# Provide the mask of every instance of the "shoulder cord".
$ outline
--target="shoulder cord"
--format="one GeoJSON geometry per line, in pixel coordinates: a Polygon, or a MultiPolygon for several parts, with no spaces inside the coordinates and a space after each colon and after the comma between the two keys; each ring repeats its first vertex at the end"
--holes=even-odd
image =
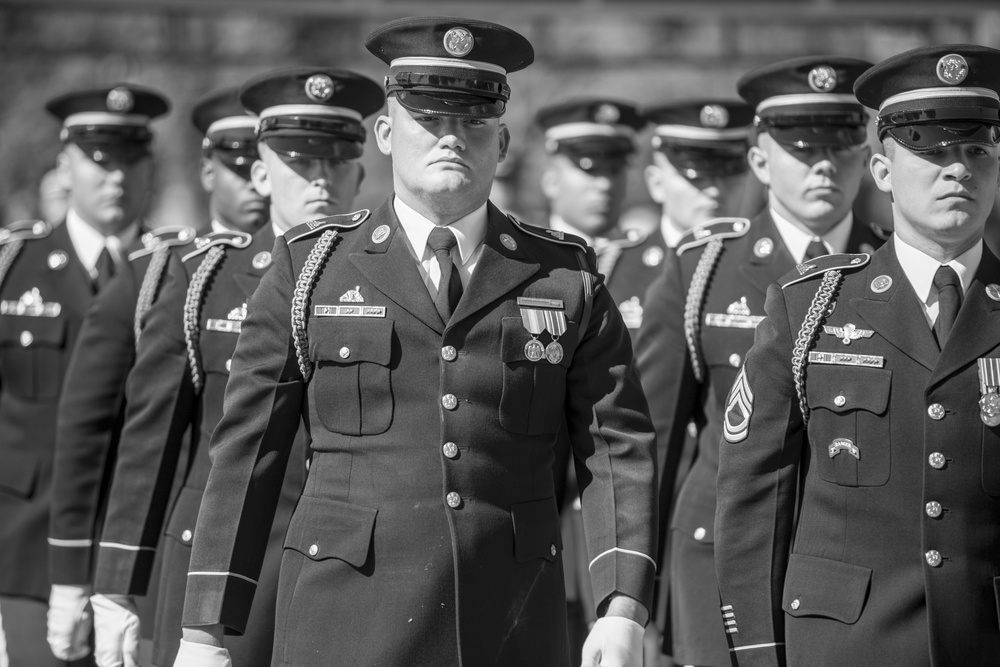
{"type": "Polygon", "coordinates": [[[192,380],[196,394],[200,394],[203,386],[200,365],[199,339],[200,335],[200,317],[205,286],[211,276],[224,256],[225,252],[222,246],[216,246],[208,250],[205,257],[193,275],[187,291],[184,307],[184,332],[192,380]]]}
{"type": "Polygon", "coordinates": [[[144,275],[137,300],[134,319],[134,335],[136,350],[138,348],[141,331],[141,320],[152,305],[155,296],[166,266],[170,251],[169,246],[165,245],[153,251],[151,260],[144,275]]]}
{"type": "Polygon", "coordinates": [[[806,393],[805,380],[805,371],[808,351],[824,318],[829,314],[828,310],[841,280],[842,274],[840,270],[832,270],[826,272],[808,310],[800,329],[793,349],[792,362],[793,377],[803,419],[804,426],[808,426],[809,416],[806,393]]]}
{"type": "Polygon", "coordinates": [[[305,382],[309,382],[313,372],[313,365],[309,357],[307,327],[307,313],[312,290],[320,269],[328,257],[337,234],[337,230],[326,230],[318,239],[308,255],[297,281],[293,295],[291,313],[292,333],[299,367],[305,382]]]}
{"type": "Polygon", "coordinates": [[[708,242],[699,260],[692,278],[686,298],[684,314],[684,331],[693,371],[695,378],[699,383],[703,381],[704,375],[702,369],[699,339],[701,312],[709,280],[723,248],[723,239],[715,238],[708,242]]]}
{"type": "Polygon", "coordinates": [[[0,288],[2,288],[4,282],[7,274],[11,266],[18,255],[25,242],[21,239],[14,239],[0,247],[0,288]]]}

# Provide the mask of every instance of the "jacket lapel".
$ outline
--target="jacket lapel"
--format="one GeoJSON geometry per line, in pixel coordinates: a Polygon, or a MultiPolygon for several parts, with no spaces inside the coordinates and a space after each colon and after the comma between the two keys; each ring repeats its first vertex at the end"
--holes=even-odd
{"type": "Polygon", "coordinates": [[[895,253],[894,243],[892,239],[874,253],[867,275],[872,280],[867,287],[865,296],[851,299],[850,304],[868,325],[895,347],[928,369],[933,370],[938,361],[939,353],[932,331],[927,323],[917,296],[902,270],[895,253]],[[881,293],[873,290],[872,286],[881,276],[887,276],[891,281],[889,288],[881,293]]]}
{"type": "Polygon", "coordinates": [[[980,265],[966,294],[957,318],[929,382],[928,389],[939,383],[976,360],[982,354],[997,347],[1000,342],[1000,302],[988,297],[986,286],[1000,284],[1000,262],[984,244],[983,256],[980,265]]]}
{"type": "Polygon", "coordinates": [[[768,287],[786,273],[795,267],[796,263],[784,243],[770,215],[769,211],[766,207],[751,223],[751,232],[755,236],[751,241],[754,251],[747,262],[741,264],[740,271],[749,282],[756,287],[761,294],[766,294],[768,287]],[[760,243],[765,239],[771,241],[771,251],[761,257],[757,250],[760,243]]]}
{"type": "Polygon", "coordinates": [[[488,207],[488,224],[486,236],[483,242],[482,254],[451,320],[450,326],[470,316],[508,293],[539,271],[540,265],[525,254],[524,249],[519,244],[512,250],[502,243],[501,235],[505,234],[513,238],[523,237],[522,233],[517,232],[508,218],[490,203],[488,207]]]}
{"type": "Polygon", "coordinates": [[[63,223],[54,228],[51,235],[55,245],[68,254],[69,260],[64,270],[71,278],[60,281],[60,290],[64,287],[67,293],[62,306],[71,308],[85,313],[94,296],[92,286],[94,280],[84,266],[77,253],[65,224],[63,223]]]}
{"type": "Polygon", "coordinates": [[[380,242],[376,242],[371,234],[361,237],[349,254],[349,259],[376,289],[438,334],[443,334],[444,326],[417,267],[416,261],[408,246],[408,242],[392,207],[393,196],[390,196],[384,204],[375,212],[364,228],[374,230],[383,225],[390,227],[389,236],[380,242]]]}

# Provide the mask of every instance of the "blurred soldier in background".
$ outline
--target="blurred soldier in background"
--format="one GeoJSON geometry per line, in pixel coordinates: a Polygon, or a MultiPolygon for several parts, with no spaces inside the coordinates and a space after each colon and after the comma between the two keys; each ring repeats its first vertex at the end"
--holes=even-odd
{"type": "MultiPolygon", "coordinates": [[[[157,92],[127,84],[109,88],[70,93],[51,100],[45,107],[62,121],[62,147],[57,167],[69,193],[65,223],[52,227],[41,221],[17,224],[0,232],[0,434],[0,587],[0,599],[11,667],[89,663],[86,641],[69,642],[67,636],[57,642],[57,659],[46,641],[46,616],[51,588],[47,542],[56,432],[56,413],[66,369],[85,314],[94,297],[124,265],[129,251],[139,247],[140,217],[149,194],[152,173],[150,120],[168,112],[169,102],[157,92]]],[[[73,611],[57,601],[52,613],[86,614],[86,595],[73,595],[73,611]]]]}
{"type": "MultiPolygon", "coordinates": [[[[686,234],[649,291],[646,316],[638,337],[637,360],[664,458],[662,478],[666,483],[677,479],[690,420],[703,424],[695,460],[669,510],[669,573],[669,614],[672,644],[663,647],[679,664],[717,667],[731,664],[718,602],[713,545],[719,444],[726,398],[761,319],[767,286],[796,265],[832,251],[871,251],[883,241],[868,224],[855,220],[851,210],[869,155],[866,130],[867,114],[851,93],[853,82],[871,63],[851,58],[822,56],[778,62],[745,75],[738,83],[739,94],[756,109],[756,144],[748,150],[750,167],[768,189],[768,207],[752,220],[730,218],[707,223],[686,234]]],[[[661,501],[672,497],[664,485],[661,501]]]]}
{"type": "MultiPolygon", "coordinates": [[[[124,413],[125,381],[134,362],[142,318],[159,294],[170,252],[185,254],[194,249],[195,231],[189,227],[162,227],[141,235],[142,248],[130,254],[124,267],[94,301],[84,321],[67,374],[59,406],[49,536],[50,575],[53,583],[49,619],[49,641],[56,654],[84,655],[89,651],[90,617],[86,602],[92,591],[94,554],[102,526],[124,413]]],[[[257,155],[254,133],[255,118],[247,115],[239,104],[236,88],[212,93],[195,107],[191,119],[203,134],[202,183],[208,193],[212,228],[253,231],[266,222],[266,202],[249,183],[249,169],[257,155]]],[[[142,626],[152,637],[155,585],[141,601],[140,616],[148,622],[142,626]]],[[[145,378],[154,385],[159,378],[145,378]]]]}
{"type": "MultiPolygon", "coordinates": [[[[159,534],[165,529],[164,558],[156,620],[154,665],[170,666],[180,642],[182,609],[192,544],[205,537],[194,530],[211,464],[208,449],[210,437],[222,414],[223,400],[232,358],[249,299],[272,262],[274,239],[299,222],[349,210],[364,175],[359,162],[365,136],[362,120],[382,106],[384,98],[378,84],[353,72],[316,68],[272,71],[249,80],[240,91],[243,107],[259,115],[258,158],[249,174],[259,194],[270,197],[270,223],[253,235],[234,231],[214,232],[198,239],[198,249],[172,264],[161,297],[149,312],[134,368],[128,380],[126,419],[98,558],[94,602],[98,661],[101,667],[115,665],[134,650],[135,614],[133,596],[145,594],[159,534]],[[178,498],[167,515],[170,485],[179,459],[184,432],[193,427],[191,453],[178,498]]],[[[270,539],[267,551],[254,561],[263,571],[254,605],[243,610],[249,618],[242,635],[225,640],[241,667],[270,665],[274,630],[276,584],[282,544],[291,511],[302,489],[305,469],[304,431],[288,436],[294,443],[287,471],[276,490],[277,513],[259,526],[270,539]]]]}

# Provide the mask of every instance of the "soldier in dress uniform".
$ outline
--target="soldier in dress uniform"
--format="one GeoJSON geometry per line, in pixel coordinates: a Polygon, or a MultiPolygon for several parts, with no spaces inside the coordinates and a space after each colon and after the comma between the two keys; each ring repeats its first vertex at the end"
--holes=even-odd
{"type": "MultiPolygon", "coordinates": [[[[56,433],[56,412],[71,354],[88,308],[96,294],[125,263],[128,252],[138,247],[141,212],[151,190],[151,120],[168,112],[169,104],[160,93],[129,84],[70,93],[49,101],[45,108],[62,121],[63,148],[58,158],[58,171],[69,189],[69,206],[64,223],[53,227],[40,220],[17,224],[0,232],[0,431],[0,582],[0,599],[11,667],[61,665],[88,656],[81,643],[63,644],[55,658],[46,639],[46,616],[51,588],[47,541],[56,433]]],[[[71,612],[57,602],[52,613],[71,612]]],[[[79,606],[86,606],[86,595],[74,597],[79,606]]]]}
{"type": "Polygon", "coordinates": [[[279,588],[274,663],[299,665],[512,665],[563,666],[569,664],[559,526],[552,466],[555,435],[564,417],[586,480],[581,485],[598,613],[584,665],[640,665],[642,629],[652,589],[655,522],[655,450],[644,399],[632,364],[626,329],[582,239],[516,222],[499,212],[487,199],[496,165],[506,156],[510,134],[500,120],[511,92],[506,75],[530,65],[534,52],[524,37],[498,24],[462,18],[403,18],[379,27],[367,38],[366,47],[389,65],[388,112],[375,122],[379,150],[392,158],[394,194],[375,212],[336,216],[299,226],[275,244],[275,263],[251,301],[233,362],[226,411],[212,441],[214,464],[203,504],[188,584],[180,665],[222,665],[227,657],[217,647],[224,626],[242,630],[265,538],[259,522],[270,515],[296,421],[308,414],[313,452],[309,478],[289,526],[279,588]]]}
{"type": "Polygon", "coordinates": [[[881,665],[986,667],[1000,657],[1000,531],[1000,262],[981,240],[1000,180],[1000,51],[980,46],[956,44],[920,48],[892,57],[867,71],[854,83],[858,100],[878,111],[877,130],[884,152],[870,159],[876,187],[892,196],[893,238],[873,254],[833,255],[802,263],[769,289],[765,317],[727,401],[719,465],[716,557],[727,636],[738,665],[881,665]]]}
{"type": "Polygon", "coordinates": [[[870,64],[851,58],[821,56],[778,62],[750,73],[739,81],[740,94],[756,107],[756,141],[747,154],[757,176],[769,186],[768,207],[752,220],[724,217],[699,226],[684,236],[648,293],[645,320],[638,339],[637,359],[664,460],[660,498],[670,532],[662,576],[669,577],[669,596],[665,610],[672,644],[662,647],[680,664],[704,666],[729,665],[729,656],[716,596],[717,587],[713,554],[718,450],[726,396],[754,338],[754,329],[762,318],[766,290],[771,283],[809,256],[810,238],[818,256],[833,251],[870,251],[882,242],[870,226],[854,218],[851,209],[869,153],[866,143],[866,112],[850,92],[853,82],[870,64]],[[690,420],[703,424],[694,461],[677,491],[669,487],[684,469],[684,444],[690,420]]]}
{"type": "MultiPolygon", "coordinates": [[[[277,237],[301,221],[350,210],[364,173],[359,162],[365,137],[362,119],[378,110],[384,101],[379,85],[353,72],[318,68],[296,68],[265,73],[248,81],[239,92],[242,106],[259,116],[257,135],[259,156],[250,169],[257,192],[270,198],[270,223],[253,235],[236,231],[214,232],[198,239],[195,250],[173,263],[160,299],[150,310],[126,392],[127,412],[98,558],[94,602],[98,657],[107,646],[107,666],[134,648],[134,596],[145,593],[159,533],[166,532],[154,641],[154,664],[172,665],[181,636],[181,614],[192,543],[204,538],[194,527],[211,465],[208,450],[209,439],[222,414],[224,393],[234,351],[251,295],[272,265],[271,250],[277,237]],[[194,426],[190,455],[177,501],[168,509],[169,492],[185,431],[194,426]]],[[[226,638],[238,665],[269,665],[275,618],[275,592],[281,547],[292,508],[302,489],[305,469],[305,434],[294,420],[287,435],[295,442],[286,474],[279,476],[273,499],[279,507],[273,519],[253,518],[269,542],[265,553],[253,561],[258,569],[263,561],[262,591],[249,613],[243,636],[226,638]]]]}
{"type": "MultiPolygon", "coordinates": [[[[171,253],[186,254],[194,250],[195,231],[192,227],[162,227],[141,235],[141,248],[132,252],[121,270],[95,300],[85,318],[66,377],[59,406],[49,531],[51,592],[48,639],[55,655],[85,655],[90,652],[89,634],[91,619],[86,602],[92,591],[94,555],[101,528],[124,415],[125,380],[134,363],[142,319],[158,295],[171,253]]],[[[254,132],[255,118],[246,114],[238,100],[236,88],[214,92],[195,105],[191,120],[203,133],[202,183],[208,193],[212,228],[254,231],[267,221],[266,202],[249,183],[249,168],[257,156],[254,132]]],[[[155,608],[155,585],[143,599],[139,616],[151,621],[155,608]]],[[[143,625],[151,634],[153,623],[143,625]]]]}

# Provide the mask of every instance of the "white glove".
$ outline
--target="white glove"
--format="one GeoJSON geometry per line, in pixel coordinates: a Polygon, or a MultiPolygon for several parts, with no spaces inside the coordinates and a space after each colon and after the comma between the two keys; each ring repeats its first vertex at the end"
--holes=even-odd
{"type": "Polygon", "coordinates": [[[90,599],[90,587],[70,585],[52,585],[51,589],[47,614],[47,641],[54,656],[60,660],[71,661],[82,659],[91,653],[89,639],[93,620],[89,605],[90,599]]]}
{"type": "Polygon", "coordinates": [[[582,654],[582,667],[642,667],[644,629],[640,624],[622,616],[606,616],[596,621],[584,644],[582,654]]]}
{"type": "Polygon", "coordinates": [[[139,649],[140,621],[135,603],[131,596],[121,595],[108,595],[97,594],[90,597],[94,613],[95,647],[94,655],[98,667],[139,667],[138,656],[139,649]]]}
{"type": "Polygon", "coordinates": [[[180,647],[172,667],[234,667],[228,650],[222,647],[217,647],[196,642],[191,642],[180,639],[180,647]]]}

